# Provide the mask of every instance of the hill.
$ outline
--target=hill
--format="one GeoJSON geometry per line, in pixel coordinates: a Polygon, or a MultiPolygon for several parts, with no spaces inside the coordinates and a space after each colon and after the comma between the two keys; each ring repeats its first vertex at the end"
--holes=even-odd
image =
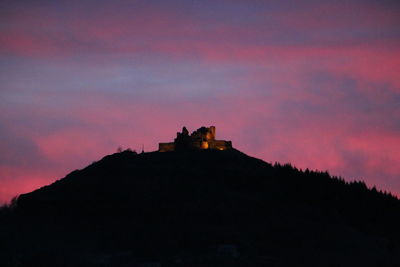
{"type": "Polygon", "coordinates": [[[400,262],[400,201],[391,195],[367,188],[363,182],[346,183],[343,179],[332,177],[327,172],[301,171],[289,165],[272,165],[232,149],[223,151],[209,150],[138,154],[128,151],[109,155],[81,170],[77,170],[52,184],[18,197],[11,207],[3,208],[0,215],[0,266],[398,266],[400,262]]]}

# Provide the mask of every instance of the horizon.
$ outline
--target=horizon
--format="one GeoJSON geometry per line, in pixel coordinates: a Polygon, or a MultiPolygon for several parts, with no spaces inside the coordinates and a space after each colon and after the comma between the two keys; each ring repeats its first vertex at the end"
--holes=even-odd
{"type": "Polygon", "coordinates": [[[120,0],[111,2],[103,0],[71,1],[6,1],[0,3],[0,118],[0,206],[16,195],[29,192],[63,177],[74,169],[81,169],[106,155],[116,152],[118,148],[151,151],[155,151],[159,142],[169,142],[184,125],[191,132],[201,126],[215,125],[217,138],[232,141],[233,147],[251,156],[270,162],[290,163],[297,168],[324,171],[349,181],[362,180],[370,187],[388,191],[399,197],[400,191],[400,61],[399,3],[391,0],[379,1],[286,1],[189,1],[173,0],[168,2],[156,0],[143,3],[120,0]]]}
{"type": "MultiPolygon", "coordinates": [[[[320,173],[327,172],[332,178],[336,178],[343,179],[346,183],[353,182],[361,182],[365,184],[369,190],[374,188],[379,192],[385,193],[395,197],[399,199],[398,195],[390,191],[377,187],[374,185],[368,185],[366,181],[361,179],[347,179],[344,177],[330,173],[329,170],[325,170],[304,168],[295,165],[290,162],[279,162],[267,161],[263,159],[250,155],[245,152],[238,149],[234,146],[229,149],[223,149],[226,151],[231,149],[236,150],[244,154],[253,158],[260,159],[265,162],[274,166],[277,164],[281,166],[288,165],[302,172],[308,171],[313,172],[320,173]]],[[[93,160],[89,163],[81,168],[75,169],[71,169],[61,176],[57,178],[52,180],[50,183],[41,185],[29,191],[18,194],[0,204],[0,206],[5,205],[9,205],[14,198],[19,197],[19,195],[26,194],[37,190],[44,186],[50,185],[58,180],[65,178],[68,175],[73,172],[82,170],[94,163],[101,161],[105,157],[121,153],[128,151],[135,153],[138,155],[142,154],[139,150],[129,147],[125,147],[119,146],[116,150],[108,154],[102,155],[99,159],[93,160]]],[[[143,151],[143,153],[166,153],[159,150],[159,149],[148,151],[143,151]]],[[[197,150],[214,150],[218,152],[218,149],[205,149],[201,148],[197,150]]],[[[170,153],[181,153],[178,151],[167,151],[170,153]]],[[[206,126],[200,126],[203,127],[208,127],[206,126]]]]}

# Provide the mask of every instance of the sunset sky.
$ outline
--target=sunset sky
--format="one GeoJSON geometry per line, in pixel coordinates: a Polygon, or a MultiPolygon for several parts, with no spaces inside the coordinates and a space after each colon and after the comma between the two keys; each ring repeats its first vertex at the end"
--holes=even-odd
{"type": "Polygon", "coordinates": [[[167,1],[77,0],[60,1],[48,0],[2,0],[0,4],[0,205],[14,196],[53,182],[75,169],[79,169],[117,150],[118,146],[140,150],[143,143],[146,151],[155,151],[159,142],[171,141],[184,125],[191,131],[203,126],[217,126],[217,138],[231,140],[237,149],[268,162],[289,162],[300,168],[326,170],[347,180],[360,179],[371,185],[400,195],[400,8],[399,1],[330,1],[182,0],[167,1]]]}

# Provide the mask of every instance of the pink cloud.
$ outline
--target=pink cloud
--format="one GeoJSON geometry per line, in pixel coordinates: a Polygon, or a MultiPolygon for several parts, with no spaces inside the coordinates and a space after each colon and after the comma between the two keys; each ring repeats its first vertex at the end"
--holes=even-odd
{"type": "Polygon", "coordinates": [[[62,172],[58,171],[50,170],[43,169],[39,171],[33,171],[26,168],[14,167],[0,166],[0,177],[1,181],[0,192],[0,205],[5,203],[9,203],[12,198],[21,194],[22,193],[26,193],[34,190],[48,184],[52,182],[57,178],[61,178],[62,172]]]}

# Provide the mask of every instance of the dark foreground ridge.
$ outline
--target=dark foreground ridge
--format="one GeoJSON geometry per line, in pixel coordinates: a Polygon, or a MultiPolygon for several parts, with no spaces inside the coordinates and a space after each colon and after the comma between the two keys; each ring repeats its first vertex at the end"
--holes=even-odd
{"type": "Polygon", "coordinates": [[[0,214],[0,266],[222,266],[400,266],[399,251],[400,201],[389,194],[368,189],[363,182],[347,183],[324,172],[301,171],[289,165],[271,165],[261,160],[250,157],[234,149],[224,150],[198,150],[175,152],[155,152],[139,154],[127,151],[110,155],[84,169],[75,171],[55,183],[19,197],[10,208],[3,208],[0,214]]]}

